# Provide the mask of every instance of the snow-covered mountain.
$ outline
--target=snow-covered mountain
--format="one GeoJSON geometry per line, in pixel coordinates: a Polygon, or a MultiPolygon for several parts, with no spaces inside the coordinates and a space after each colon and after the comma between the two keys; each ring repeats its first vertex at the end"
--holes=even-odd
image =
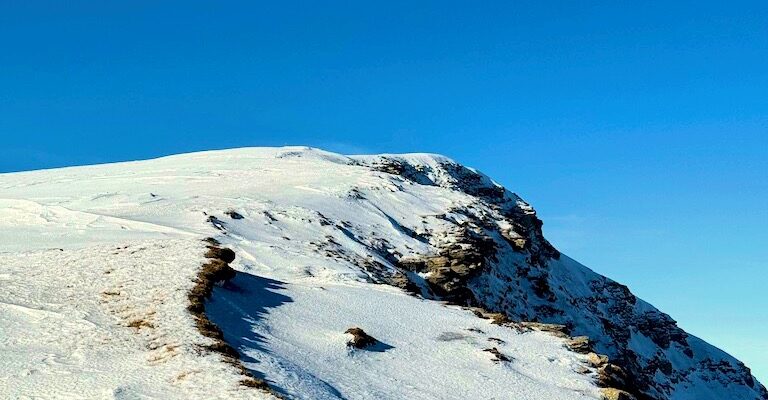
{"type": "Polygon", "coordinates": [[[743,364],[722,351],[681,330],[670,317],[632,295],[627,287],[595,273],[559,252],[542,236],[541,223],[532,207],[485,176],[444,157],[424,154],[365,156],[344,156],[304,147],[243,149],[186,154],[153,160],[0,175],[0,398],[146,399],[281,398],[312,399],[768,399],[768,393],[743,364]]]}

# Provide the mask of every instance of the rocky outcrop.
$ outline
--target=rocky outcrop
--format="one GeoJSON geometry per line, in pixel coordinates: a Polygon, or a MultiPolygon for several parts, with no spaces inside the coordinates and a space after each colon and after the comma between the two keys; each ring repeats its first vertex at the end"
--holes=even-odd
{"type": "MultiPolygon", "coordinates": [[[[479,318],[489,319],[495,324],[506,326],[521,332],[540,331],[564,339],[565,346],[572,351],[587,355],[587,365],[578,372],[595,375],[597,386],[603,387],[604,398],[624,398],[635,399],[644,397],[637,395],[637,388],[633,386],[622,368],[610,362],[607,356],[593,352],[589,338],[584,336],[569,337],[569,329],[563,325],[523,321],[512,321],[504,314],[489,312],[479,307],[469,307],[479,318]],[[630,396],[628,397],[609,397],[611,396],[630,396]]],[[[493,348],[484,350],[496,354],[498,350],[493,348]]],[[[498,357],[493,361],[509,361],[502,359],[505,357],[498,357]]]]}
{"type": "Polygon", "coordinates": [[[474,276],[479,273],[484,266],[486,257],[493,257],[494,241],[476,225],[470,226],[460,226],[444,235],[439,239],[449,244],[442,248],[437,255],[415,258],[401,258],[398,264],[401,269],[412,272],[425,274],[425,280],[434,294],[442,299],[462,304],[474,304],[472,293],[468,286],[468,281],[474,276]]]}
{"type": "Polygon", "coordinates": [[[413,184],[439,186],[462,192],[474,200],[454,207],[450,212],[436,217],[452,227],[422,231],[422,238],[427,238],[434,252],[394,259],[398,286],[411,288],[413,293],[424,295],[413,276],[423,277],[432,297],[462,305],[479,307],[502,323],[517,324],[518,329],[550,329],[553,334],[582,337],[570,340],[569,347],[577,352],[606,355],[594,357],[598,383],[609,388],[605,398],[669,399],[676,393],[716,382],[722,386],[737,385],[742,393],[753,393],[755,400],[767,400],[765,388],[756,381],[744,365],[711,346],[697,339],[693,340],[672,318],[634,296],[627,287],[597,274],[559,253],[543,236],[542,223],[531,206],[484,175],[441,157],[418,160],[389,156],[365,161],[365,165],[413,184]]]}

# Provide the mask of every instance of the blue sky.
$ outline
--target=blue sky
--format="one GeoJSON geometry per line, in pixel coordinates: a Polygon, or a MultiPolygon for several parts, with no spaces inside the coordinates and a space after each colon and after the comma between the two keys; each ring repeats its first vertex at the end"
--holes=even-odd
{"type": "Polygon", "coordinates": [[[768,382],[768,299],[765,293],[768,265],[768,8],[767,2],[527,2],[388,2],[376,5],[353,2],[148,2],[0,2],[0,172],[146,158],[180,152],[229,147],[304,144],[341,152],[436,152],[481,169],[534,204],[545,222],[545,232],[560,249],[596,270],[620,281],[679,321],[680,325],[742,359],[763,382],[768,382]]]}

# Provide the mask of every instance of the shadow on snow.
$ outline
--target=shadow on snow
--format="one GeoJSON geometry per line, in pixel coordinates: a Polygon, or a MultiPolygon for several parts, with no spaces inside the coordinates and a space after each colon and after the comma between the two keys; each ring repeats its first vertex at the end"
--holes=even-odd
{"type": "MultiPolygon", "coordinates": [[[[213,295],[206,305],[206,313],[211,321],[223,331],[226,342],[237,350],[244,365],[254,377],[267,381],[272,389],[286,398],[298,398],[302,395],[267,378],[262,371],[256,370],[260,361],[251,355],[260,352],[275,360],[270,362],[292,372],[302,374],[300,367],[293,365],[290,361],[279,358],[268,349],[266,339],[262,333],[268,330],[263,321],[269,310],[293,301],[290,297],[280,293],[288,285],[283,282],[238,271],[238,274],[224,286],[214,288],[213,295]]],[[[307,375],[303,381],[311,381],[314,387],[313,391],[320,390],[323,398],[336,399],[345,399],[339,391],[318,377],[307,375]]],[[[299,386],[299,392],[303,392],[299,386]]]]}

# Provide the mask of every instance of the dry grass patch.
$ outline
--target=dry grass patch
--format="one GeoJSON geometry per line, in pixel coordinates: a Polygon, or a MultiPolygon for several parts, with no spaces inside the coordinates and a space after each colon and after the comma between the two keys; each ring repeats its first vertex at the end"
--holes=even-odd
{"type": "Polygon", "coordinates": [[[219,242],[213,238],[205,238],[205,242],[209,243],[208,252],[204,255],[209,259],[198,272],[194,287],[189,291],[188,296],[189,303],[187,309],[194,316],[196,328],[204,336],[211,339],[212,343],[202,347],[206,350],[220,354],[224,361],[234,366],[245,378],[239,382],[243,386],[259,389],[270,393],[279,398],[266,382],[254,376],[241,364],[238,351],[227,343],[220,328],[210,321],[205,313],[205,301],[210,298],[213,291],[214,285],[227,282],[235,277],[237,272],[228,265],[235,259],[235,253],[230,249],[219,247],[219,242]]]}
{"type": "Polygon", "coordinates": [[[235,253],[231,249],[212,246],[209,246],[209,250],[206,252],[205,256],[206,258],[215,259],[228,263],[233,262],[236,256],[235,253]]]}
{"type": "Polygon", "coordinates": [[[153,329],[154,325],[150,322],[144,319],[136,319],[128,322],[127,325],[128,327],[137,329],[148,328],[153,329]]]}

